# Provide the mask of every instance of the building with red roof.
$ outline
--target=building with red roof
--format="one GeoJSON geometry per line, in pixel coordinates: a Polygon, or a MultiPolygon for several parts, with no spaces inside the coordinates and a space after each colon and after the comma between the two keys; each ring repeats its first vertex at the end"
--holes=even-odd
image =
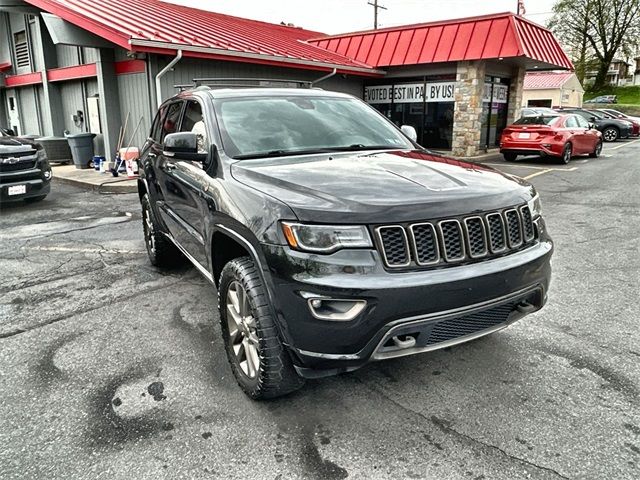
{"type": "Polygon", "coordinates": [[[0,43],[0,124],[23,134],[50,135],[88,131],[96,133],[98,152],[113,152],[120,127],[128,115],[143,125],[133,144],[143,144],[158,104],[176,93],[175,85],[191,84],[194,78],[251,78],[260,83],[264,79],[321,80],[322,88],[350,93],[363,99],[395,123],[415,126],[423,146],[453,151],[456,155],[472,155],[495,145],[502,128],[512,120],[521,106],[526,70],[572,69],[571,63],[549,30],[512,13],[507,13],[328,36],[296,27],[273,24],[180,6],[157,0],[0,0],[0,30],[8,33],[9,42],[0,43]]]}
{"type": "Polygon", "coordinates": [[[581,107],[583,100],[584,90],[577,76],[572,71],[552,71],[548,72],[527,72],[525,76],[523,96],[523,107],[581,107]]]}

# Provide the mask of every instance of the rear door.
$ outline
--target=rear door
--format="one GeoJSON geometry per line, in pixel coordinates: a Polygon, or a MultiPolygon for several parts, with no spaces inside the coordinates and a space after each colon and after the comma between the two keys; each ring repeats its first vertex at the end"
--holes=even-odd
{"type": "Polygon", "coordinates": [[[582,132],[579,126],[578,121],[575,115],[570,115],[566,117],[564,125],[566,130],[568,134],[568,141],[570,141],[572,145],[572,149],[574,154],[580,154],[584,152],[584,141],[583,137],[582,132]]]}
{"type": "Polygon", "coordinates": [[[576,115],[576,119],[580,128],[581,128],[583,132],[582,134],[584,147],[585,149],[584,153],[590,153],[594,151],[599,139],[596,133],[597,131],[589,127],[589,123],[582,117],[576,115]]]}

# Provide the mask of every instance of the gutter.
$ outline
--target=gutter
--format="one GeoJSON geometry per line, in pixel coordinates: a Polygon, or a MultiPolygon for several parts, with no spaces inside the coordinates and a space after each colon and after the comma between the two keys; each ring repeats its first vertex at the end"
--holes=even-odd
{"type": "Polygon", "coordinates": [[[183,50],[179,49],[176,55],[167,66],[164,67],[155,77],[156,94],[157,104],[159,108],[163,101],[161,90],[161,78],[177,64],[181,59],[183,55],[183,50]]]}
{"type": "Polygon", "coordinates": [[[239,58],[251,60],[266,61],[285,64],[290,67],[294,64],[312,67],[320,67],[337,68],[339,71],[347,73],[359,73],[371,76],[385,75],[386,71],[368,67],[361,67],[337,64],[328,62],[322,62],[272,55],[259,54],[248,52],[242,52],[215,48],[183,45],[179,45],[151,40],[130,39],[130,47],[137,47],[139,48],[131,48],[137,51],[147,51],[150,53],[160,53],[160,52],[146,49],[176,50],[180,51],[212,55],[223,57],[228,61],[233,61],[234,58],[239,58]]]}

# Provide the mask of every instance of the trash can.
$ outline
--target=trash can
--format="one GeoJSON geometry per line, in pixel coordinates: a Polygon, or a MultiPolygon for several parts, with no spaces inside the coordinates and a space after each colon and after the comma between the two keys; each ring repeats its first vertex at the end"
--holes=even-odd
{"type": "Polygon", "coordinates": [[[65,135],[68,141],[74,163],[77,169],[85,169],[89,168],[89,163],[92,159],[94,155],[93,139],[96,135],[92,133],[82,133],[78,134],[65,135]]]}

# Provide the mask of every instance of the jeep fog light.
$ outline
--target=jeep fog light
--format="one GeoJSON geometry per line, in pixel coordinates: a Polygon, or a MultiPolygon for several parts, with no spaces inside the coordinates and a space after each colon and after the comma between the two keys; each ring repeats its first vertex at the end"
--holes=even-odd
{"type": "Polygon", "coordinates": [[[44,178],[48,180],[52,178],[52,171],[50,170],[48,170],[44,172],[44,178]]]}
{"type": "Polygon", "coordinates": [[[367,303],[365,300],[352,300],[324,298],[311,298],[307,300],[309,308],[313,316],[318,319],[330,321],[350,321],[357,317],[364,309],[367,303]]]}

